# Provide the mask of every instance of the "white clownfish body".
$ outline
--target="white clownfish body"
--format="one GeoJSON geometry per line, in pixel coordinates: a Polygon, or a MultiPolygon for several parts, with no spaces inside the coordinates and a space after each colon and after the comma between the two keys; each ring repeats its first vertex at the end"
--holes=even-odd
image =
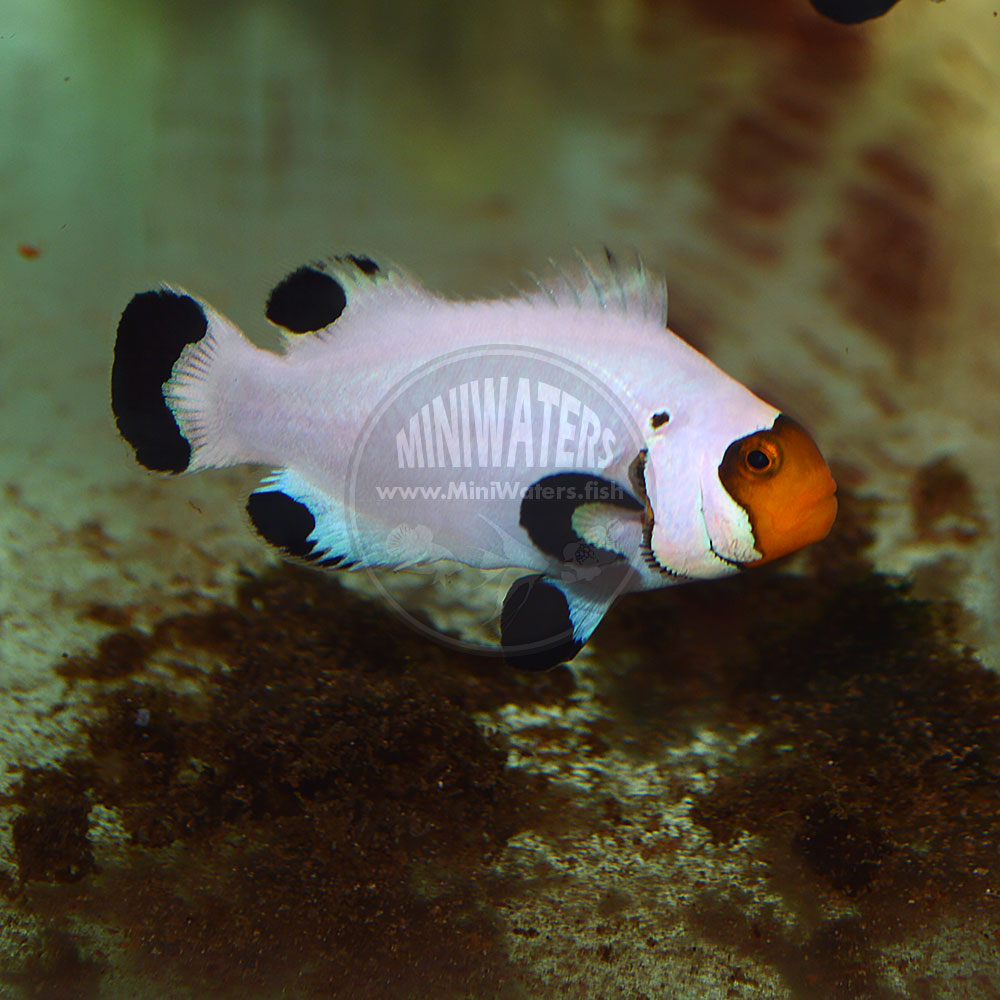
{"type": "Polygon", "coordinates": [[[527,571],[508,591],[500,617],[500,642],[510,662],[536,670],[575,656],[618,594],[731,573],[778,557],[826,536],[836,514],[835,484],[814,442],[800,426],[747,390],[666,328],[666,290],[638,266],[625,271],[610,254],[599,275],[587,264],[515,298],[465,302],[441,299],[399,271],[354,254],[296,270],[271,292],[266,316],[286,333],[284,355],[258,349],[212,307],[169,286],[134,297],[119,323],[112,380],[112,404],[119,429],[147,468],[176,473],[249,462],[276,469],[250,497],[246,508],[257,531],[283,553],[326,568],[401,567],[447,559],[487,569],[518,568],[527,571]]]}

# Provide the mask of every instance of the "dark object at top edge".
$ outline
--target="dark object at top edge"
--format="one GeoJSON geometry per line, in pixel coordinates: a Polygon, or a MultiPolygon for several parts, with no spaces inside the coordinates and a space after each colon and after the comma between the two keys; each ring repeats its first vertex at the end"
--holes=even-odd
{"type": "Polygon", "coordinates": [[[821,14],[841,24],[855,24],[881,16],[894,6],[899,0],[810,0],[815,9],[821,14]]]}

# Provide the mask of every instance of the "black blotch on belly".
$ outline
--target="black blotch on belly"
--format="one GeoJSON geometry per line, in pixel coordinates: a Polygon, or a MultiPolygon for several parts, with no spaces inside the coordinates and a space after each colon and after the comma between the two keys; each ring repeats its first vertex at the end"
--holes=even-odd
{"type": "Polygon", "coordinates": [[[315,267],[305,265],[285,277],[271,292],[266,307],[266,316],[273,323],[295,333],[307,333],[322,330],[337,320],[346,307],[347,299],[344,288],[334,277],[315,267]]]}

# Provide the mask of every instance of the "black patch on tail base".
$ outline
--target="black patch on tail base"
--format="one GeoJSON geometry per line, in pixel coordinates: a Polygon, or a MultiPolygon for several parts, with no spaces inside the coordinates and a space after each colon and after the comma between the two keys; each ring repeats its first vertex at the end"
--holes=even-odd
{"type": "Polygon", "coordinates": [[[316,527],[315,518],[307,505],[278,490],[252,492],[247,500],[246,509],[256,531],[263,539],[286,555],[308,561],[320,567],[346,569],[356,564],[354,560],[345,562],[345,556],[317,550],[315,542],[308,539],[316,527]]]}
{"type": "Polygon", "coordinates": [[[513,667],[535,671],[548,670],[575,657],[584,644],[573,637],[573,626],[566,597],[561,590],[542,575],[524,576],[515,581],[506,595],[501,613],[501,646],[506,660],[513,667]]]}
{"type": "Polygon", "coordinates": [[[136,294],[125,309],[118,324],[111,380],[111,404],[119,431],[135,450],[137,460],[148,469],[174,473],[183,472],[188,466],[191,450],[163,396],[162,385],[170,379],[173,367],[186,345],[200,340],[207,333],[208,321],[202,308],[192,297],[167,290],[136,294]]]}
{"type": "Polygon", "coordinates": [[[594,474],[580,473],[561,473],[545,477],[533,484],[521,502],[519,522],[539,550],[563,562],[576,563],[586,560],[589,565],[600,566],[619,561],[624,558],[622,554],[592,545],[578,535],[572,525],[573,513],[582,505],[598,502],[610,504],[631,512],[644,510],[643,505],[619,485],[594,474]]]}
{"type": "Polygon", "coordinates": [[[303,266],[285,277],[271,292],[266,307],[266,316],[273,323],[297,334],[319,331],[336,321],[343,312],[348,301],[344,288],[333,276],[314,266],[303,266]]]}

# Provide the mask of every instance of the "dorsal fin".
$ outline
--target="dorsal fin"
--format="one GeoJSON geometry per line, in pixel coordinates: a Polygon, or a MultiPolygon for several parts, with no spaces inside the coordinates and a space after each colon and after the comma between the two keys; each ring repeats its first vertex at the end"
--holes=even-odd
{"type": "Polygon", "coordinates": [[[554,305],[613,312],[625,316],[655,319],[665,326],[667,321],[667,289],[664,280],[649,273],[638,254],[630,264],[622,264],[614,253],[605,246],[602,259],[596,265],[578,252],[574,263],[566,268],[551,260],[552,275],[541,277],[528,273],[535,288],[520,292],[521,296],[532,302],[546,302],[554,305]]]}
{"type": "Polygon", "coordinates": [[[266,317],[284,332],[296,335],[320,332],[330,327],[347,308],[355,308],[368,297],[389,285],[416,286],[415,282],[396,267],[381,265],[366,255],[346,254],[302,266],[289,274],[273,288],[268,298],[266,309],[266,317]]]}

